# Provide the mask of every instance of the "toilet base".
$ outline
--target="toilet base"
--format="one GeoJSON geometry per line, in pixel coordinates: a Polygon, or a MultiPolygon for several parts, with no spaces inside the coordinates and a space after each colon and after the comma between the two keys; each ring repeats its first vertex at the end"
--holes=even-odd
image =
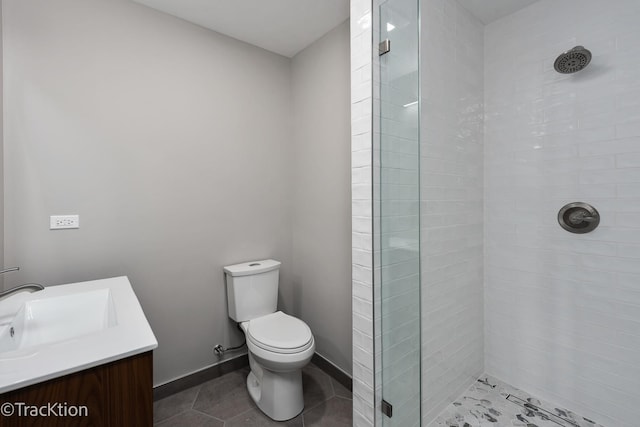
{"type": "Polygon", "coordinates": [[[302,383],[302,374],[300,369],[289,372],[274,372],[267,370],[260,366],[254,361],[251,362],[251,371],[248,376],[247,381],[247,388],[250,395],[260,410],[272,419],[276,421],[283,421],[291,419],[295,417],[301,413],[304,407],[302,383]]]}

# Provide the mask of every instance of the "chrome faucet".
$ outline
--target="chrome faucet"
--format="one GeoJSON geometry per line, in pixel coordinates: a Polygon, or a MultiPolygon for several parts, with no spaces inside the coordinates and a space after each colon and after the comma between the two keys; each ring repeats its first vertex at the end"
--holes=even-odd
{"type": "Polygon", "coordinates": [[[25,291],[30,291],[34,292],[44,290],[44,286],[35,283],[26,284],[20,285],[0,293],[0,300],[13,294],[18,292],[25,291]]]}
{"type": "MultiPolygon", "coordinates": [[[[29,291],[34,292],[44,290],[44,288],[42,285],[34,283],[27,284],[23,284],[2,292],[0,292],[0,299],[7,297],[15,293],[23,291],[29,291]]],[[[0,274],[19,270],[19,267],[14,267],[6,269],[0,271],[0,274]]]]}

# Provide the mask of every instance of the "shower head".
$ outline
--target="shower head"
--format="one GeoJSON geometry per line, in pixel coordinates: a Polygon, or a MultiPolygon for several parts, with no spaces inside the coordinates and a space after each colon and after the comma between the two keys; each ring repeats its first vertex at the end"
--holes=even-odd
{"type": "Polygon", "coordinates": [[[577,46],[572,49],[563,53],[555,60],[554,67],[557,72],[564,74],[569,74],[574,73],[583,69],[590,63],[592,56],[591,52],[582,46],[577,46]]]}

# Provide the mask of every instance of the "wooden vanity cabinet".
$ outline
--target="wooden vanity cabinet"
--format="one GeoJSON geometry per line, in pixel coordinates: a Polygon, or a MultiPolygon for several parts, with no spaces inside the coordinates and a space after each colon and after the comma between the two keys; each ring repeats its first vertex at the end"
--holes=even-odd
{"type": "Polygon", "coordinates": [[[84,426],[101,427],[151,427],[153,423],[153,415],[152,352],[150,351],[123,359],[5,393],[0,396],[0,407],[4,414],[7,409],[1,405],[13,404],[14,416],[0,415],[0,427],[80,427],[84,426]],[[21,403],[32,408],[54,404],[62,404],[57,413],[64,412],[65,406],[70,414],[69,407],[86,406],[87,416],[17,416],[17,405],[21,403]]]}

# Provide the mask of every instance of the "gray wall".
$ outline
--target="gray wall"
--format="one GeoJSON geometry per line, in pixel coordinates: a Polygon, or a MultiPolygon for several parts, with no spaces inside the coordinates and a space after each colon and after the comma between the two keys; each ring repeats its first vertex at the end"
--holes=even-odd
{"type": "Polygon", "coordinates": [[[31,281],[55,284],[128,274],[160,344],[155,354],[156,385],[214,363],[212,348],[216,343],[237,344],[241,337],[228,319],[222,265],[271,256],[282,261],[281,308],[291,309],[291,178],[291,87],[290,60],[126,1],[70,0],[28,0],[4,2],[5,86],[6,265],[21,265],[22,271],[7,278],[7,285],[31,281]],[[81,229],[71,231],[48,231],[48,217],[52,214],[80,214],[81,229]]]}
{"type": "Polygon", "coordinates": [[[350,134],[350,70],[349,23],[345,22],[295,56],[292,61],[294,125],[294,151],[293,175],[295,179],[293,197],[293,260],[292,278],[294,285],[294,311],[308,323],[314,333],[318,353],[325,356],[346,372],[351,373],[352,368],[351,329],[351,249],[350,134]]]}
{"type": "Polygon", "coordinates": [[[271,256],[283,262],[280,290],[280,308],[307,320],[316,337],[318,351],[347,372],[351,372],[349,113],[349,29],[345,23],[290,60],[127,1],[31,0],[5,3],[5,104],[7,108],[4,149],[6,180],[5,229],[6,265],[21,265],[22,271],[7,278],[8,286],[32,280],[50,285],[128,274],[160,344],[155,356],[156,385],[220,362],[210,351],[216,343],[237,344],[243,339],[227,316],[222,265],[271,256]],[[48,231],[48,216],[54,214],[80,214],[80,230],[48,231]]]}

